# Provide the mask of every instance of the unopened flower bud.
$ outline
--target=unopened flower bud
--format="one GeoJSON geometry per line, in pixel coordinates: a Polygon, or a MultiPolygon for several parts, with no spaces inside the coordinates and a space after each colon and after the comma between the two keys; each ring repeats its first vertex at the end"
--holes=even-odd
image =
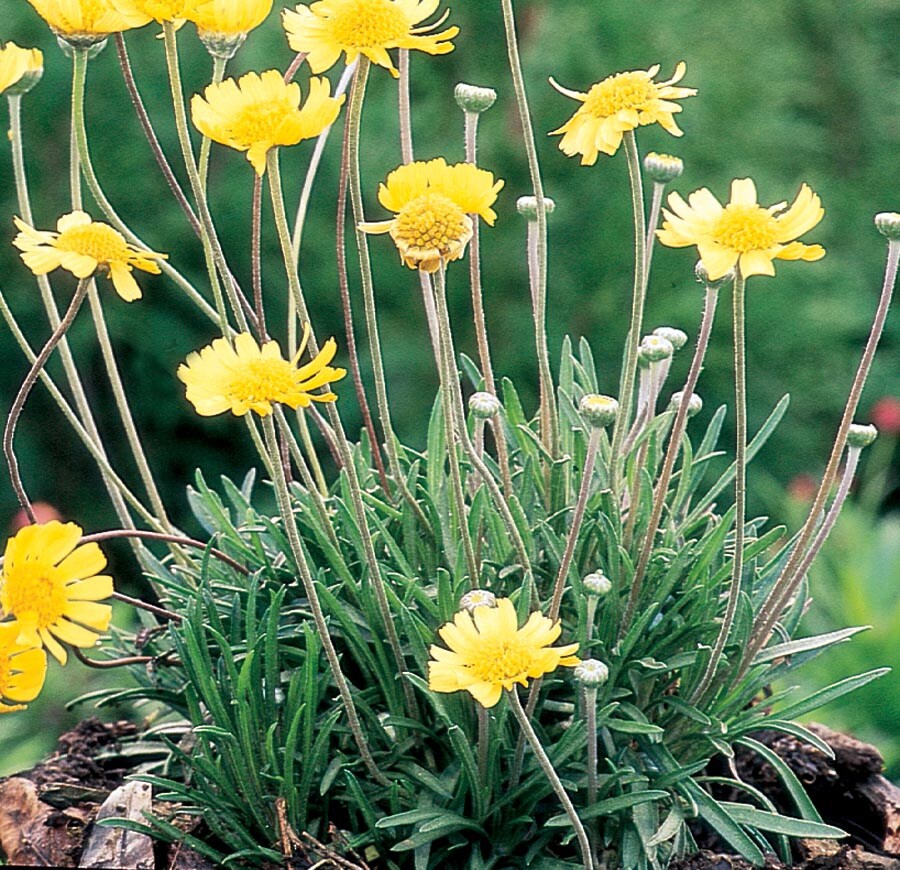
{"type": "Polygon", "coordinates": [[[674,352],[674,346],[669,340],[655,334],[646,336],[642,339],[638,351],[638,358],[640,362],[647,364],[659,362],[671,358],[674,352]]]}
{"type": "MultiPolygon", "coordinates": [[[[692,392],[688,405],[687,416],[691,417],[695,416],[701,412],[703,407],[703,402],[700,396],[692,392]]],[[[683,391],[678,391],[671,396],[670,402],[672,407],[677,411],[681,404],[683,397],[683,391]]]]}
{"type": "Polygon", "coordinates": [[[497,92],[490,88],[474,86],[464,83],[460,83],[455,86],[454,96],[458,105],[464,112],[479,113],[486,111],[494,104],[497,98],[497,92]]]}
{"type": "Polygon", "coordinates": [[[681,175],[683,171],[683,161],[679,158],[671,155],[649,152],[645,157],[643,163],[646,173],[653,181],[663,184],[670,182],[681,175]]]}
{"type": "Polygon", "coordinates": [[[597,597],[604,597],[611,591],[612,585],[610,579],[601,572],[599,571],[587,574],[582,581],[586,595],[597,597]]]}
{"type": "Polygon", "coordinates": [[[462,596],[459,602],[459,609],[468,611],[470,614],[478,607],[484,606],[491,607],[496,607],[496,597],[491,591],[482,589],[473,589],[462,596]]]}
{"type": "Polygon", "coordinates": [[[847,442],[848,446],[852,448],[862,449],[872,444],[876,439],[878,435],[878,430],[874,425],[868,424],[851,424],[848,431],[847,442]]]}
{"type": "Polygon", "coordinates": [[[598,688],[606,683],[609,677],[609,670],[607,664],[595,659],[586,659],[574,668],[574,677],[586,688],[598,688]]]}
{"type": "Polygon", "coordinates": [[[728,283],[732,282],[735,277],[734,269],[731,269],[724,275],[712,281],[702,261],[698,261],[695,266],[694,270],[697,281],[712,289],[718,289],[728,283]]]}
{"type": "Polygon", "coordinates": [[[874,219],[875,226],[881,234],[890,240],[896,240],[900,239],[900,213],[894,212],[883,212],[876,215],[874,219]]]}
{"type": "MultiPolygon", "coordinates": [[[[538,212],[538,201],[536,196],[522,196],[517,201],[517,210],[527,219],[531,221],[537,220],[538,212]]],[[[544,211],[546,215],[552,214],[555,209],[555,203],[550,197],[543,197],[544,211]]]]}
{"type": "Polygon", "coordinates": [[[491,393],[483,391],[479,391],[471,395],[469,399],[469,408],[473,415],[480,419],[489,419],[497,415],[502,408],[501,402],[496,396],[491,393]]]}
{"type": "Polygon", "coordinates": [[[619,404],[617,400],[608,396],[596,394],[587,394],[582,397],[579,406],[579,410],[591,426],[598,428],[606,427],[614,423],[619,409],[619,404]]]}
{"type": "Polygon", "coordinates": [[[688,341],[688,336],[684,331],[672,327],[662,326],[653,330],[653,335],[659,336],[669,341],[676,352],[682,349],[688,341]]]}

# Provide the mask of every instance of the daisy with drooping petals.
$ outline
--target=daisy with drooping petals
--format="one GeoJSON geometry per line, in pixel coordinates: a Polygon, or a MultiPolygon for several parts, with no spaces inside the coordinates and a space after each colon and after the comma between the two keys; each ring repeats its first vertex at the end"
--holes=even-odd
{"type": "Polygon", "coordinates": [[[105,223],[93,221],[85,212],[76,210],[60,218],[57,225],[58,232],[36,230],[17,217],[13,219],[20,232],[12,243],[20,250],[23,261],[35,275],[44,275],[61,266],[81,280],[99,271],[107,272],[118,294],[127,302],[141,298],[142,294],[132,274],[133,267],[155,275],[161,272],[156,260],[165,259],[167,255],[137,248],[128,243],[119,232],[105,223]]]}
{"type": "Polygon", "coordinates": [[[742,276],[775,274],[774,259],[815,261],[823,257],[826,251],[818,244],[807,245],[795,239],[817,225],[824,215],[820,198],[804,183],[790,208],[783,202],[766,208],[757,204],[757,193],[753,179],[745,178],[732,181],[730,202],[723,207],[708,189],[702,188],[689,195],[687,202],[676,192],[670,194],[662,229],[655,231],[661,243],[671,247],[697,246],[699,256],[711,280],[721,278],[733,267],[738,266],[742,276]]]}
{"type": "Polygon", "coordinates": [[[405,264],[411,268],[435,273],[443,263],[461,259],[474,230],[472,215],[480,216],[492,227],[497,217],[492,206],[504,184],[502,180],[494,181],[493,174],[466,162],[449,166],[442,157],[426,162],[414,162],[392,171],[379,190],[379,201],[386,208],[396,213],[394,218],[386,221],[361,223],[359,228],[368,233],[390,233],[405,264]]]}
{"type": "Polygon", "coordinates": [[[316,137],[336,120],[345,96],[330,97],[330,83],[326,78],[312,77],[309,83],[309,94],[301,109],[301,90],[297,82],[286,84],[277,69],[261,73],[249,72],[237,81],[230,79],[207,87],[203,96],[195,95],[191,103],[192,118],[195,125],[204,135],[217,142],[247,153],[247,158],[260,176],[265,172],[267,152],[274,147],[293,145],[303,140],[316,137]]]}
{"type": "Polygon", "coordinates": [[[101,41],[111,34],[134,28],[143,26],[149,22],[150,16],[135,10],[122,12],[114,5],[113,0],[27,0],[38,13],[61,38],[75,45],[88,45],[101,41]]]}
{"type": "Polygon", "coordinates": [[[334,339],[327,340],[314,359],[302,366],[297,365],[306,345],[309,333],[308,329],[296,355],[290,360],[284,359],[277,341],[269,341],[260,347],[250,333],[242,333],[236,337],[233,344],[225,338],[217,339],[199,352],[192,353],[177,371],[177,376],[187,387],[186,396],[201,416],[211,416],[230,411],[237,416],[243,416],[252,410],[262,417],[271,414],[273,403],[283,403],[294,409],[309,406],[312,401],[333,402],[338,398],[333,392],[315,393],[311,391],[341,379],[347,374],[344,368],[333,368],[329,364],[337,352],[334,339]]]}
{"type": "Polygon", "coordinates": [[[99,574],[106,566],[106,559],[96,542],[77,546],[83,532],[77,524],[51,521],[45,524],[30,525],[23,528],[7,543],[0,583],[0,608],[14,617],[18,630],[15,641],[22,645],[43,646],[63,665],[68,657],[58,640],[80,648],[90,648],[96,643],[99,633],[108,629],[112,609],[110,605],[98,603],[114,593],[112,577],[99,574]]]}
{"type": "Polygon", "coordinates": [[[568,157],[580,153],[582,165],[594,165],[600,152],[610,155],[615,154],[621,144],[624,132],[648,125],[657,123],[674,136],[681,136],[682,132],[674,120],[674,114],[681,111],[681,106],[671,101],[695,95],[696,89],[673,86],[685,76],[686,68],[685,62],[679,62],[671,79],[664,82],[652,81],[660,67],[655,65],[649,69],[618,73],[593,85],[586,94],[563,88],[552,79],[551,83],[560,93],[582,102],[581,106],[569,121],[549,135],[564,134],[559,146],[568,157]]]}
{"type": "Polygon", "coordinates": [[[45,651],[38,646],[22,644],[17,641],[20,627],[14,622],[0,623],[0,714],[26,709],[26,703],[35,699],[43,688],[47,667],[47,661],[45,651]]]}
{"type": "Polygon", "coordinates": [[[394,48],[418,50],[434,55],[450,53],[454,47],[450,41],[459,33],[459,27],[452,26],[438,33],[431,32],[442,24],[446,15],[435,24],[420,26],[423,21],[435,13],[440,0],[320,0],[310,5],[298,5],[295,11],[285,10],[283,22],[291,48],[296,52],[307,52],[307,61],[315,74],[331,69],[343,52],[348,65],[362,55],[374,63],[388,69],[395,78],[399,75],[387,51],[394,48]]]}
{"type": "Polygon", "coordinates": [[[43,72],[43,55],[39,49],[24,49],[12,42],[0,46],[0,94],[5,92],[10,96],[26,92],[37,83],[43,72]]]}
{"type": "Polygon", "coordinates": [[[526,687],[528,678],[536,679],[560,666],[576,666],[580,661],[574,654],[578,648],[577,643],[554,647],[549,646],[560,636],[561,625],[538,612],[532,613],[523,628],[519,629],[515,607],[510,599],[497,599],[496,607],[484,606],[475,607],[472,613],[462,610],[439,630],[439,634],[450,650],[432,644],[430,651],[433,660],[429,662],[429,689],[438,692],[468,691],[483,707],[493,707],[499,700],[503,690],[511,690],[516,682],[526,687]]]}

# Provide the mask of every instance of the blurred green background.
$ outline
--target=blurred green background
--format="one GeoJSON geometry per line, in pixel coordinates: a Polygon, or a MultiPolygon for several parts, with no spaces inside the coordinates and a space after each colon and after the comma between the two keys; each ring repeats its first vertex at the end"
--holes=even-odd
{"type": "MultiPolygon", "coordinates": [[[[839,4],[810,0],[706,3],[653,0],[520,0],[517,6],[526,77],[547,193],[558,203],[550,224],[550,342],[555,354],[565,333],[592,342],[604,390],[614,394],[630,305],[631,229],[624,155],[604,157],[589,169],[564,156],[546,132],[565,122],[577,106],[551,89],[548,77],[579,91],[613,72],[661,64],[661,80],[683,59],[689,71],[681,84],[699,89],[677,118],[686,136],[675,140],[657,126],[638,131],[639,148],[682,156],[686,172],[673,186],[684,194],[704,185],[725,200],[732,177],[752,176],[763,204],[792,199],[804,180],[821,196],[827,216],[804,240],[824,244],[829,255],[818,264],[779,263],[777,279],[757,278],[750,283],[748,322],[751,430],[759,426],[782,393],[792,393],[791,409],[751,476],[751,510],[797,522],[780,492],[796,475],[820,473],[870,322],[882,276],[884,243],[871,224],[875,212],[900,209],[897,163],[900,140],[900,10],[894,0],[839,4]]],[[[507,63],[498,2],[451,3],[451,22],[461,26],[455,52],[443,58],[412,55],[415,155],[462,160],[462,117],[451,97],[456,81],[495,87],[499,103],[482,118],[479,163],[505,179],[495,228],[482,231],[487,315],[496,372],[513,377],[524,397],[535,400],[536,382],[524,250],[525,222],[515,211],[515,198],[530,191],[507,63]]],[[[210,326],[167,280],[141,275],[144,299],[129,306],[105,288],[104,305],[147,450],[175,521],[192,531],[184,490],[198,465],[212,482],[221,472],[239,478],[255,459],[242,425],[231,417],[200,419],[189,409],[174,371],[187,354],[215,337],[210,326]]],[[[157,170],[131,109],[112,44],[89,65],[87,109],[95,167],[110,199],[143,239],[204,287],[202,253],[157,170]]],[[[27,0],[5,0],[0,39],[45,50],[45,79],[23,102],[26,154],[38,227],[49,228],[69,209],[67,171],[70,65],[27,0]]],[[[400,265],[389,239],[371,240],[394,426],[402,439],[420,447],[436,383],[415,274],[400,265]]],[[[40,386],[20,422],[17,446],[29,492],[90,530],[115,523],[93,464],[40,386]]],[[[320,334],[343,338],[334,255],[334,217],[340,128],[332,137],[316,186],[302,254],[301,274],[320,334]]],[[[251,168],[242,155],[214,146],[211,178],[212,206],[233,270],[248,286],[251,168]]],[[[369,219],[385,216],[376,199],[377,184],[399,163],[395,83],[383,69],[374,69],[364,115],[362,166],[369,219]]],[[[6,139],[0,145],[0,227],[0,283],[36,346],[48,331],[33,279],[10,245],[17,208],[6,139]]],[[[647,331],[665,323],[695,334],[700,300],[691,250],[656,250],[646,320],[647,331]]],[[[138,83],[173,165],[179,162],[162,51],[153,25],[126,36],[138,83]]],[[[70,337],[112,453],[126,478],[135,480],[86,316],[81,316],[70,337]]],[[[276,0],[276,11],[229,64],[229,74],[287,65],[291,58],[276,12],[288,3],[276,0]]],[[[864,398],[861,417],[881,396],[900,395],[900,319],[892,315],[864,398]]],[[[729,318],[718,323],[700,389],[709,414],[732,394],[729,318]]],[[[264,277],[272,330],[285,306],[285,281],[269,216],[264,210],[264,277]]],[[[210,60],[188,26],[180,35],[186,89],[196,93],[209,81],[210,60]]],[[[460,348],[474,356],[465,268],[449,271],[460,348]]],[[[0,337],[0,396],[13,397],[27,368],[11,337],[0,337]]],[[[296,204],[312,145],[308,142],[281,153],[287,201],[296,204]]],[[[24,763],[12,750],[17,734],[35,735],[34,719],[24,715],[0,719],[3,773],[24,763]]],[[[140,588],[126,548],[109,547],[117,576],[140,588]]],[[[896,479],[889,474],[871,518],[896,506],[896,479]]],[[[871,544],[853,534],[840,536],[840,557],[856,564],[855,549],[871,544]]],[[[17,504],[6,482],[0,488],[0,524],[13,516],[17,504]]],[[[348,383],[340,405],[351,432],[360,425],[348,383]]],[[[683,380],[688,361],[681,357],[674,364],[672,390],[683,380]]],[[[65,299],[71,282],[58,275],[53,284],[65,299]]]]}

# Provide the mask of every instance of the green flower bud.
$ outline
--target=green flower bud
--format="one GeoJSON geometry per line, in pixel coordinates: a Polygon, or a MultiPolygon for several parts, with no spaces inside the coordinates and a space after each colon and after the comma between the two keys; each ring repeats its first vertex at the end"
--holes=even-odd
{"type": "Polygon", "coordinates": [[[711,280],[705,267],[701,261],[698,261],[695,266],[695,274],[697,281],[712,289],[718,289],[734,280],[735,274],[733,269],[729,270],[726,274],[715,280],[711,280]]]}
{"type": "Polygon", "coordinates": [[[672,327],[662,326],[653,330],[653,335],[659,336],[669,341],[672,345],[675,352],[679,351],[684,347],[688,340],[688,336],[684,331],[672,327]]]}
{"type": "Polygon", "coordinates": [[[497,92],[491,88],[479,87],[459,82],[455,87],[454,96],[458,105],[464,112],[473,113],[482,113],[491,107],[497,99],[497,92]]]}
{"type": "Polygon", "coordinates": [[[582,581],[585,592],[588,596],[599,597],[604,597],[612,590],[612,584],[609,578],[600,571],[587,574],[582,581]]]}
{"type": "Polygon", "coordinates": [[[874,425],[868,424],[852,424],[849,428],[847,439],[848,447],[860,449],[867,447],[875,441],[878,435],[878,430],[874,425]]]}
{"type": "MultiPolygon", "coordinates": [[[[695,393],[692,393],[689,401],[687,415],[689,418],[695,416],[701,412],[703,407],[703,402],[700,396],[695,393]]],[[[678,391],[671,396],[670,403],[673,408],[677,411],[681,404],[684,392],[678,391]]]]}
{"type": "MultiPolygon", "coordinates": [[[[531,221],[536,221],[538,214],[538,199],[534,196],[522,196],[517,201],[517,210],[527,219],[531,221]]],[[[545,215],[550,215],[555,209],[555,202],[550,198],[545,196],[543,199],[545,215]]]]}
{"type": "Polygon", "coordinates": [[[478,607],[484,606],[491,607],[496,607],[496,597],[491,591],[482,589],[473,589],[465,594],[460,598],[459,605],[459,610],[465,610],[471,613],[478,607]]]}
{"type": "Polygon", "coordinates": [[[608,681],[609,675],[609,670],[606,664],[596,659],[586,659],[574,668],[574,677],[586,688],[598,688],[604,685],[608,681]]]}
{"type": "Polygon", "coordinates": [[[489,419],[497,415],[502,410],[502,405],[499,399],[494,395],[488,392],[480,391],[471,395],[469,399],[469,409],[476,418],[483,419],[489,419]]]}
{"type": "Polygon", "coordinates": [[[683,162],[680,158],[666,154],[662,154],[650,151],[645,157],[643,163],[645,171],[652,180],[658,183],[665,184],[680,176],[683,171],[683,162]]]}
{"type": "Polygon", "coordinates": [[[896,240],[900,239],[900,213],[894,212],[883,212],[876,215],[874,219],[875,226],[881,234],[890,240],[896,240]]]}
{"type": "Polygon", "coordinates": [[[674,352],[674,345],[668,340],[658,335],[653,335],[645,336],[642,340],[638,350],[638,357],[639,361],[645,364],[649,364],[659,362],[671,358],[674,352]]]}
{"type": "Polygon", "coordinates": [[[603,428],[614,423],[619,409],[619,404],[617,400],[611,397],[597,394],[587,394],[582,397],[579,406],[579,410],[592,427],[603,428]]]}

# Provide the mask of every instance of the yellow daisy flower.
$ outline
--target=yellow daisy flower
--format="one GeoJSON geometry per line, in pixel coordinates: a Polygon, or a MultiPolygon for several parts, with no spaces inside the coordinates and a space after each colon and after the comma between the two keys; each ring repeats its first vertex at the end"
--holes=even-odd
{"type": "Polygon", "coordinates": [[[160,274],[160,269],[155,260],[166,259],[165,254],[139,249],[128,243],[119,232],[105,223],[93,221],[85,212],[76,210],[60,218],[57,224],[58,232],[36,230],[17,217],[13,219],[20,232],[12,243],[20,250],[23,261],[35,275],[44,275],[61,266],[80,279],[88,277],[98,271],[107,272],[118,294],[127,302],[141,298],[142,294],[132,274],[133,267],[154,274],[160,274]]]}
{"type": "Polygon", "coordinates": [[[311,391],[343,378],[347,374],[344,368],[332,368],[329,364],[335,355],[337,346],[333,338],[326,341],[317,356],[308,363],[298,368],[297,363],[305,348],[308,334],[308,329],[301,346],[291,361],[284,359],[277,341],[269,341],[260,347],[250,333],[242,333],[236,337],[233,344],[225,338],[217,339],[199,352],[192,353],[177,371],[177,376],[187,387],[186,396],[201,416],[213,416],[230,410],[235,416],[243,416],[252,410],[261,416],[271,415],[273,403],[283,403],[293,408],[309,406],[312,401],[333,402],[338,398],[333,392],[315,393],[311,391]]]}
{"type": "Polygon", "coordinates": [[[361,230],[370,233],[389,233],[397,246],[403,261],[410,268],[434,273],[443,264],[463,257],[474,228],[472,215],[480,215],[488,225],[493,226],[497,216],[492,206],[504,184],[502,180],[494,181],[493,174],[466,162],[449,166],[442,157],[426,162],[414,162],[392,171],[379,190],[379,200],[384,207],[396,213],[392,220],[360,223],[361,230]]]}
{"type": "Polygon", "coordinates": [[[549,135],[564,134],[559,147],[567,156],[582,155],[581,165],[594,165],[600,152],[610,155],[615,154],[621,143],[624,132],[643,126],[657,123],[674,136],[683,135],[672,116],[681,110],[681,106],[670,101],[696,95],[696,88],[673,87],[686,73],[686,65],[681,61],[676,67],[673,77],[665,82],[652,81],[660,67],[655,65],[649,69],[618,73],[593,85],[586,94],[563,88],[552,79],[551,84],[561,93],[581,102],[581,106],[569,121],[549,135]]]}
{"type": "Polygon", "coordinates": [[[0,608],[15,617],[17,628],[16,643],[44,647],[62,664],[66,663],[67,653],[58,640],[82,648],[90,648],[96,643],[99,633],[108,629],[112,609],[110,605],[97,603],[114,593],[112,577],[99,574],[106,566],[106,559],[96,542],[77,547],[84,531],[76,524],[52,521],[42,524],[25,526],[7,543],[0,583],[0,608]]]}
{"type": "Polygon", "coordinates": [[[201,33],[226,37],[243,36],[261,24],[272,10],[273,0],[190,0],[189,7],[184,17],[193,22],[201,33]]]}
{"type": "Polygon", "coordinates": [[[823,246],[803,244],[795,239],[819,223],[824,214],[820,198],[804,183],[790,208],[784,202],[765,208],[757,204],[757,191],[751,178],[733,180],[731,187],[731,200],[724,208],[707,188],[702,188],[689,195],[687,203],[677,192],[670,193],[662,229],[656,231],[660,242],[671,247],[697,246],[700,258],[711,280],[717,280],[737,265],[744,277],[755,275],[775,275],[773,259],[814,261],[823,257],[825,253],[823,246]]]}
{"type": "Polygon", "coordinates": [[[143,26],[149,22],[150,16],[138,11],[121,11],[114,5],[113,0],[27,0],[58,35],[70,42],[90,44],[106,38],[109,34],[143,26]]]}
{"type": "Polygon", "coordinates": [[[283,21],[289,43],[294,52],[307,52],[307,61],[315,74],[332,68],[343,52],[348,65],[362,55],[374,63],[388,69],[395,78],[399,75],[388,53],[388,49],[399,48],[423,51],[433,55],[450,53],[454,47],[450,41],[459,33],[459,27],[452,26],[438,33],[431,33],[445,21],[446,14],[435,24],[420,26],[423,21],[433,15],[438,8],[440,0],[321,0],[310,5],[297,5],[296,11],[284,10],[283,21]]]}
{"type": "Polygon", "coordinates": [[[309,83],[309,94],[301,109],[301,90],[297,82],[286,84],[278,70],[269,70],[260,74],[251,71],[237,81],[230,79],[207,87],[203,96],[195,95],[192,100],[191,109],[194,124],[204,135],[217,142],[247,153],[247,158],[260,176],[265,172],[267,152],[273,147],[293,145],[305,139],[314,138],[334,122],[344,101],[344,94],[337,98],[330,97],[330,83],[327,78],[312,77],[309,83]]]}
{"type": "Polygon", "coordinates": [[[462,610],[438,631],[450,650],[432,644],[430,651],[433,661],[429,661],[429,688],[436,692],[468,691],[483,707],[492,707],[498,702],[504,689],[511,690],[516,682],[526,687],[528,678],[535,679],[562,666],[576,666],[580,661],[574,654],[578,648],[577,643],[554,647],[548,646],[560,636],[560,624],[537,612],[532,613],[523,628],[519,629],[515,607],[510,599],[498,599],[495,607],[477,606],[472,613],[462,610]]]}
{"type": "Polygon", "coordinates": [[[0,46],[0,93],[6,92],[10,95],[27,92],[41,78],[43,71],[43,55],[39,49],[24,49],[12,42],[0,46]]]}
{"type": "Polygon", "coordinates": [[[122,13],[132,15],[145,15],[161,24],[166,21],[174,22],[180,25],[186,19],[189,12],[196,6],[197,0],[111,0],[116,8],[122,13]]]}
{"type": "Polygon", "coordinates": [[[19,627],[16,622],[0,623],[0,714],[25,709],[25,703],[35,699],[43,688],[47,667],[46,653],[38,646],[18,643],[19,627]]]}

